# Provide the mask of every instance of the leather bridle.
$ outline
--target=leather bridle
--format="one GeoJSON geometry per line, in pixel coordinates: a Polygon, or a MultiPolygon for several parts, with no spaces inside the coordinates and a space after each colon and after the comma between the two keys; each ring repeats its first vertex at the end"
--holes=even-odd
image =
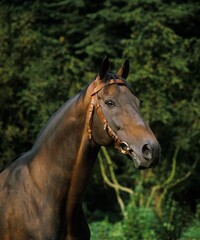
{"type": "Polygon", "coordinates": [[[104,129],[110,137],[114,142],[115,148],[123,154],[131,154],[132,152],[132,150],[126,142],[121,140],[112,129],[109,124],[104,115],[99,102],[98,99],[98,92],[103,88],[106,86],[114,84],[120,85],[124,85],[128,87],[125,81],[121,79],[112,79],[105,83],[106,82],[102,82],[97,85],[99,86],[95,86],[95,81],[91,84],[94,84],[93,90],[91,94],[91,101],[89,109],[87,118],[88,124],[88,130],[89,140],[94,142],[93,138],[92,137],[92,118],[94,110],[95,109],[99,118],[103,124],[104,129]]]}

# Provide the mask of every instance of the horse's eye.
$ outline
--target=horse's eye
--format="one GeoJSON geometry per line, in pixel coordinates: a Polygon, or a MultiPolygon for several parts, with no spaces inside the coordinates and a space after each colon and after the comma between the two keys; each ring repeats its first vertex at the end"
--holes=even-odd
{"type": "Polygon", "coordinates": [[[110,106],[110,108],[115,106],[115,103],[111,100],[106,100],[105,103],[109,108],[110,106]]]}

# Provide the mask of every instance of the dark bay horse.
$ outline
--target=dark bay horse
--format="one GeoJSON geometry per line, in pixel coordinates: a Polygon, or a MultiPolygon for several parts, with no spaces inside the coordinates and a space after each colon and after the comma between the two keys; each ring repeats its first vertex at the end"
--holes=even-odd
{"type": "Polygon", "coordinates": [[[148,168],[158,163],[160,152],[160,147],[154,135],[148,126],[143,120],[139,111],[139,101],[133,94],[128,86],[126,80],[129,70],[129,63],[127,59],[116,74],[108,73],[109,65],[109,59],[106,57],[103,61],[98,73],[96,77],[86,89],[68,101],[60,110],[55,113],[46,126],[41,132],[31,150],[21,156],[17,159],[6,169],[0,175],[0,240],[90,240],[90,234],[88,226],[82,210],[82,198],[96,159],[99,150],[101,145],[113,145],[122,153],[132,159],[136,167],[140,169],[148,168]]]}

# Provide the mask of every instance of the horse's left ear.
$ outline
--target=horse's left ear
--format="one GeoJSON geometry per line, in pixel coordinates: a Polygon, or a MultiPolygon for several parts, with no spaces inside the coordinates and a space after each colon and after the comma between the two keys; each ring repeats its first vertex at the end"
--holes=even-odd
{"type": "Polygon", "coordinates": [[[125,61],[119,69],[117,73],[117,75],[118,75],[123,78],[126,79],[129,73],[130,66],[129,61],[127,58],[125,61]]]}

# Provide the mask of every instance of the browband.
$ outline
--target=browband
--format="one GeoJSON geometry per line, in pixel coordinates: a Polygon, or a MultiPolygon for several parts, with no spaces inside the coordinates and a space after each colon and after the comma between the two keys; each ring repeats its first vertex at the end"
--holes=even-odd
{"type": "Polygon", "coordinates": [[[106,82],[107,83],[102,82],[98,84],[99,85],[95,87],[91,95],[92,96],[96,93],[97,93],[103,88],[106,86],[114,84],[122,85],[126,85],[127,86],[126,82],[124,80],[120,79],[110,79],[108,83],[106,82]]]}

